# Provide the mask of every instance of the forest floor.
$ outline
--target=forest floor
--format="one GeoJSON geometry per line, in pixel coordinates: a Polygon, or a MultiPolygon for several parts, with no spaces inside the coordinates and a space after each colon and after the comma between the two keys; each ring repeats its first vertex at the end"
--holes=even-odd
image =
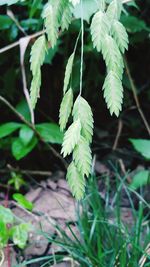
{"type": "MultiPolygon", "coordinates": [[[[76,226],[76,219],[77,221],[76,210],[77,204],[72,196],[65,178],[65,173],[61,171],[58,171],[47,178],[42,180],[38,183],[34,180],[32,181],[32,185],[29,191],[25,195],[27,199],[33,203],[34,207],[31,212],[18,205],[12,201],[9,202],[9,206],[15,215],[33,226],[34,231],[30,232],[28,245],[25,250],[23,250],[21,254],[20,251],[10,247],[10,254],[12,266],[17,266],[17,262],[21,262],[24,260],[28,260],[49,255],[54,255],[60,251],[60,247],[55,244],[51,243],[41,234],[42,232],[57,236],[58,234],[55,227],[55,224],[60,225],[63,230],[72,238],[68,230],[67,223],[70,222],[72,230],[78,237],[80,235],[76,226]]],[[[125,187],[123,185],[120,192],[120,207],[121,219],[126,226],[130,228],[133,224],[134,221],[132,209],[125,187]]],[[[113,223],[115,222],[114,208],[116,195],[113,178],[111,181],[111,189],[109,198],[109,202],[107,206],[109,210],[109,221],[113,223]]],[[[96,162],[95,167],[97,174],[103,177],[113,177],[114,173],[103,164],[96,162]]],[[[99,193],[102,199],[106,201],[107,188],[105,179],[99,177],[98,182],[99,193]]],[[[75,266],[66,257],[66,261],[58,264],[54,264],[53,267],[68,267],[75,266]]],[[[131,197],[135,207],[138,207],[139,200],[134,193],[131,197]]],[[[6,254],[6,259],[2,266],[5,267],[9,267],[6,254]]],[[[147,186],[145,189],[145,198],[149,197],[147,186]]],[[[40,267],[39,263],[33,263],[31,267],[40,267]]],[[[133,174],[132,173],[126,178],[129,182],[133,174]]],[[[1,200],[0,204],[4,204],[4,200],[1,200]]]]}

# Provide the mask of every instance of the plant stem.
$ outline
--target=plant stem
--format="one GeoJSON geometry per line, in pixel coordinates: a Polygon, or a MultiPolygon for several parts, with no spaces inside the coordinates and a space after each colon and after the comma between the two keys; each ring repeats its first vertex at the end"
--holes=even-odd
{"type": "Polygon", "coordinates": [[[141,107],[141,106],[137,93],[137,89],[135,85],[134,80],[132,78],[129,66],[126,57],[125,59],[125,64],[126,70],[129,80],[133,95],[136,105],[138,111],[142,119],[146,129],[149,135],[150,135],[150,127],[148,122],[141,107]]]}
{"type": "MultiPolygon", "coordinates": [[[[11,167],[13,168],[9,169],[0,169],[0,174],[5,174],[9,173],[13,171],[14,172],[18,172],[22,174],[36,175],[41,176],[50,176],[53,174],[49,171],[45,171],[35,170],[24,170],[23,168],[23,170],[16,168],[11,167]]],[[[6,188],[9,186],[5,185],[1,185],[1,184],[0,182],[0,186],[4,186],[2,187],[6,188]]]]}
{"type": "MultiPolygon", "coordinates": [[[[15,42],[0,49],[0,53],[6,52],[7,51],[15,47],[20,45],[20,38],[19,40],[15,42]]],[[[41,30],[43,31],[40,31],[28,36],[29,39],[31,40],[43,34],[44,32],[45,34],[45,30],[41,30]]]]}
{"type": "Polygon", "coordinates": [[[13,107],[4,97],[0,96],[0,101],[4,103],[21,121],[34,131],[35,134],[42,143],[44,143],[53,154],[55,157],[59,159],[65,168],[65,169],[67,168],[67,164],[66,162],[58,152],[49,144],[45,141],[41,135],[36,129],[34,125],[28,121],[13,107]]]}
{"type": "Polygon", "coordinates": [[[84,46],[84,29],[83,14],[83,3],[82,1],[84,0],[81,0],[81,58],[80,73],[80,97],[82,93],[83,76],[83,62],[84,46]]]}

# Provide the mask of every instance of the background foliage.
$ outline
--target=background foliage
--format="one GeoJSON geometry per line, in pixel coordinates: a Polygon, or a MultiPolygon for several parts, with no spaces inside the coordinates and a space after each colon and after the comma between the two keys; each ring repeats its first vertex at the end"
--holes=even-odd
{"type": "MultiPolygon", "coordinates": [[[[125,8],[121,17],[121,21],[128,31],[129,37],[129,49],[126,56],[130,73],[126,70],[123,77],[124,97],[123,110],[119,119],[123,126],[117,149],[112,153],[112,149],[116,135],[118,124],[118,119],[114,117],[110,117],[109,113],[104,103],[102,88],[104,82],[105,72],[105,66],[102,56],[92,48],[92,41],[89,32],[89,22],[91,22],[90,16],[96,11],[96,2],[84,1],[84,18],[85,36],[83,73],[84,77],[83,82],[83,96],[88,102],[92,108],[94,114],[95,126],[93,147],[92,148],[99,158],[105,162],[109,159],[113,160],[119,157],[124,158],[127,168],[134,168],[137,164],[137,159],[140,163],[144,159],[135,153],[128,139],[131,138],[149,139],[146,128],[135,105],[132,88],[132,82],[135,82],[138,97],[143,111],[147,116],[149,109],[149,69],[149,23],[149,1],[137,2],[131,1],[125,8]]],[[[42,68],[42,86],[39,100],[35,112],[36,124],[36,128],[46,143],[57,144],[62,144],[62,135],[59,130],[57,125],[58,121],[58,112],[62,96],[63,80],[65,71],[65,67],[71,51],[73,51],[76,38],[80,30],[80,20],[75,19],[70,26],[68,31],[63,32],[54,49],[50,49],[45,57],[39,53],[42,61],[44,60],[44,64],[42,68]]],[[[59,161],[54,158],[46,145],[42,145],[38,138],[28,126],[20,122],[13,112],[1,102],[0,107],[2,116],[1,121],[2,125],[0,129],[1,145],[1,167],[5,167],[8,163],[16,166],[25,167],[40,168],[46,170],[59,168],[59,161]],[[53,158],[53,163],[50,167],[51,158],[53,158]]],[[[0,12],[1,48],[16,41],[20,38],[25,36],[42,30],[43,24],[43,19],[41,16],[45,2],[46,1],[23,1],[11,6],[0,6],[0,12]]],[[[23,92],[23,87],[21,75],[19,47],[17,46],[12,49],[0,54],[1,59],[0,63],[1,75],[0,79],[1,89],[1,95],[11,102],[18,112],[22,114],[30,124],[30,116],[23,92]]],[[[74,94],[78,95],[80,76],[80,40],[74,61],[72,80],[72,86],[74,94]]],[[[28,89],[30,87],[31,75],[29,60],[32,42],[34,45],[36,39],[33,38],[29,45],[25,55],[25,65],[28,89]]],[[[74,13],[76,18],[81,18],[80,8],[77,6],[74,13]]],[[[34,75],[35,65],[31,64],[31,69],[34,75]]],[[[35,57],[34,62],[39,58],[35,57]]],[[[55,146],[56,149],[60,147],[55,146]]]]}

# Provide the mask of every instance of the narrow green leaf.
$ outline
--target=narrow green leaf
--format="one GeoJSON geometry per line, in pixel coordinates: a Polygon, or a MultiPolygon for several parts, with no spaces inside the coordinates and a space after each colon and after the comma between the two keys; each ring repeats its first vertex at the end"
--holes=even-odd
{"type": "Polygon", "coordinates": [[[44,61],[46,50],[46,42],[45,35],[43,35],[41,36],[37,39],[32,47],[31,52],[30,60],[31,64],[31,69],[33,76],[36,75],[42,65],[44,61]]]}
{"type": "Polygon", "coordinates": [[[81,123],[81,135],[85,138],[87,142],[91,143],[92,139],[93,131],[93,116],[91,108],[88,103],[83,97],[79,96],[76,100],[73,109],[73,114],[74,120],[78,120],[79,119],[81,123]]]}
{"type": "Polygon", "coordinates": [[[103,40],[102,51],[103,57],[105,61],[108,71],[112,71],[116,73],[120,78],[121,79],[122,77],[124,65],[123,58],[119,49],[115,41],[111,36],[108,35],[107,34],[103,40]]]}
{"type": "Polygon", "coordinates": [[[63,141],[61,153],[62,153],[65,158],[66,156],[71,154],[71,153],[75,147],[75,145],[79,142],[81,129],[81,124],[79,119],[77,120],[71,124],[71,125],[66,132],[64,136],[64,140],[63,141]]]}
{"type": "Polygon", "coordinates": [[[81,137],[78,144],[76,145],[74,150],[73,152],[73,156],[74,162],[78,170],[83,176],[86,175],[88,177],[91,171],[92,159],[91,150],[89,146],[89,143],[84,139],[86,138],[81,137]]]}
{"type": "Polygon", "coordinates": [[[31,61],[31,69],[33,76],[33,77],[30,90],[30,93],[31,103],[34,110],[36,103],[39,96],[40,89],[41,83],[41,71],[40,69],[44,61],[46,52],[46,39],[44,34],[37,39],[32,47],[31,52],[30,63],[31,61]]]}
{"type": "Polygon", "coordinates": [[[104,92],[104,96],[106,103],[111,115],[114,113],[118,118],[120,112],[122,108],[123,94],[123,89],[121,81],[118,76],[117,76],[115,72],[111,71],[110,71],[106,77],[103,87],[104,92]]]}
{"type": "Polygon", "coordinates": [[[67,30],[72,20],[72,13],[73,9],[72,4],[67,1],[66,0],[66,4],[63,11],[61,21],[61,28],[63,32],[66,28],[67,30]]]}
{"type": "Polygon", "coordinates": [[[83,175],[79,172],[74,163],[73,161],[69,166],[67,172],[67,177],[68,183],[72,192],[72,193],[75,197],[77,200],[81,200],[84,196],[85,188],[85,179],[83,175]]]}
{"type": "Polygon", "coordinates": [[[111,30],[112,30],[112,34],[121,52],[124,53],[126,49],[127,50],[128,48],[128,42],[129,42],[127,33],[125,28],[120,22],[115,20],[113,23],[111,30]]]}
{"type": "Polygon", "coordinates": [[[67,121],[68,123],[69,116],[70,116],[73,104],[73,93],[71,87],[66,94],[64,96],[62,100],[61,106],[60,107],[59,118],[59,122],[61,131],[63,131],[66,127],[67,121]]]}
{"type": "Polygon", "coordinates": [[[111,22],[116,19],[117,20],[119,20],[121,15],[122,7],[122,1],[118,0],[113,0],[109,5],[107,9],[107,12],[106,13],[109,18],[110,22],[111,22]]]}
{"type": "Polygon", "coordinates": [[[109,25],[109,21],[106,15],[106,14],[101,11],[98,11],[93,17],[91,25],[91,30],[92,40],[94,48],[96,48],[98,52],[100,52],[102,47],[102,42],[105,36],[105,35],[109,33],[110,26],[109,25]]]}
{"type": "Polygon", "coordinates": [[[64,94],[66,93],[69,83],[72,71],[74,58],[75,54],[74,51],[69,58],[66,66],[65,75],[64,82],[64,86],[63,90],[64,94]]]}
{"type": "Polygon", "coordinates": [[[33,203],[29,201],[24,197],[26,196],[23,196],[23,195],[19,193],[15,193],[14,195],[13,193],[13,199],[17,201],[19,205],[23,206],[25,209],[32,211],[33,207],[33,203]]]}
{"type": "Polygon", "coordinates": [[[43,15],[46,31],[48,38],[48,39],[51,43],[51,46],[53,49],[56,44],[58,36],[58,27],[59,27],[57,19],[55,16],[55,11],[53,6],[50,2],[50,0],[45,6],[44,10],[43,15]]]}
{"type": "Polygon", "coordinates": [[[34,109],[36,105],[37,101],[37,100],[40,96],[41,79],[41,73],[40,69],[39,69],[34,77],[33,77],[30,90],[30,94],[31,104],[33,108],[34,109]]]}

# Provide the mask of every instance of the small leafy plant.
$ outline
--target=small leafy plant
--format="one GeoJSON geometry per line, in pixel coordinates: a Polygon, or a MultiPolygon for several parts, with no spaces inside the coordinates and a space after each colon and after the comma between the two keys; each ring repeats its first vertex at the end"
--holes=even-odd
{"type": "Polygon", "coordinates": [[[25,248],[28,238],[28,233],[31,229],[31,225],[27,223],[22,222],[22,223],[17,219],[9,208],[6,208],[2,206],[0,206],[0,248],[4,248],[7,244],[9,240],[12,240],[13,244],[17,246],[21,249],[25,248]]]}
{"type": "MultiPolygon", "coordinates": [[[[129,139],[133,146],[136,151],[142,155],[145,159],[146,160],[150,160],[150,140],[144,139],[129,139]]],[[[133,180],[130,186],[133,189],[137,189],[142,186],[144,186],[150,184],[150,171],[143,169],[145,170],[140,170],[133,178],[133,180]]]]}
{"type": "Polygon", "coordinates": [[[45,143],[62,144],[63,138],[63,134],[61,133],[58,125],[54,123],[49,123],[49,122],[37,124],[34,126],[36,130],[35,134],[35,131],[25,124],[18,123],[14,122],[10,122],[0,125],[0,139],[5,140],[4,147],[7,139],[7,137],[9,142],[9,138],[13,133],[13,135],[18,131],[20,132],[19,133],[17,137],[12,137],[11,142],[11,148],[12,154],[16,160],[19,160],[23,158],[28,154],[38,145],[39,141],[39,139],[36,133],[38,133],[45,142],[45,143]]]}

